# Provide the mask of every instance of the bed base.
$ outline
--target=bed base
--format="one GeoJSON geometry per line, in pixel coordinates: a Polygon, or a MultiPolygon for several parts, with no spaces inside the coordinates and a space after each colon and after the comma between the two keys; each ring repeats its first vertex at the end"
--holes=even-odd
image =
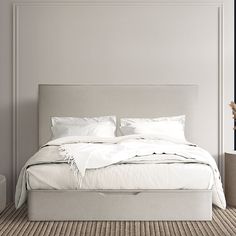
{"type": "Polygon", "coordinates": [[[28,216],[30,221],[89,221],[163,221],[207,221],[212,219],[212,190],[30,190],[28,193],[28,216]]]}

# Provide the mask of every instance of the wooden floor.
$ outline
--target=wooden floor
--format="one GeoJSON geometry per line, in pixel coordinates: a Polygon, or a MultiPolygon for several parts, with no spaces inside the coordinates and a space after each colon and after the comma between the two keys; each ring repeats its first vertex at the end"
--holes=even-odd
{"type": "Polygon", "coordinates": [[[26,235],[36,236],[40,235],[47,236],[61,235],[62,236],[66,235],[93,236],[103,235],[110,236],[121,236],[162,235],[167,235],[171,236],[180,235],[184,235],[189,236],[194,235],[198,236],[203,235],[221,236],[228,235],[232,236],[236,234],[236,208],[229,207],[224,211],[214,207],[213,214],[213,220],[210,222],[169,222],[165,221],[161,222],[156,221],[142,222],[138,221],[134,222],[133,221],[125,222],[93,222],[95,221],[87,222],[79,222],[75,221],[67,222],[29,222],[27,219],[27,210],[25,206],[16,211],[13,204],[10,204],[0,215],[0,235],[28,236],[26,235]]]}

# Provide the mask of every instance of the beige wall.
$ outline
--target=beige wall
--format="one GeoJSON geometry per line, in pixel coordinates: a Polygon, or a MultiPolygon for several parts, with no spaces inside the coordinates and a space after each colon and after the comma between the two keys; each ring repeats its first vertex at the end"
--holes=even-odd
{"type": "MultiPolygon", "coordinates": [[[[217,1],[197,1],[197,6],[193,5],[179,8],[175,6],[161,7],[146,7],[138,9],[128,8],[106,7],[101,10],[69,6],[60,8],[36,7],[24,7],[19,10],[20,35],[18,49],[20,49],[20,56],[18,61],[20,70],[17,81],[19,107],[18,120],[18,146],[17,151],[18,163],[13,165],[12,127],[12,33],[12,1],[0,0],[0,6],[0,118],[0,173],[5,174],[8,180],[8,195],[10,200],[12,181],[13,167],[15,165],[17,173],[24,162],[37,148],[37,84],[42,83],[122,84],[126,83],[137,84],[153,84],[183,83],[198,84],[200,88],[200,102],[204,114],[199,122],[203,131],[210,130],[211,135],[204,135],[199,142],[210,150],[217,159],[219,133],[218,114],[220,108],[218,102],[219,88],[221,87],[224,93],[222,108],[224,111],[223,146],[225,150],[232,149],[233,137],[231,116],[227,104],[233,97],[233,9],[233,0],[224,0],[223,50],[224,48],[223,62],[219,61],[219,36],[218,5],[205,6],[210,2],[214,3],[217,1]],[[140,15],[142,16],[134,33],[129,33],[137,23],[131,19],[137,20],[140,15]],[[126,28],[121,27],[123,19],[127,19],[130,23],[126,28]],[[219,87],[219,73],[222,73],[223,85],[219,87]],[[212,121],[208,119],[204,123],[204,116],[208,114],[213,117],[212,121]],[[224,71],[219,71],[220,62],[224,64],[224,71]],[[157,32],[153,34],[153,27],[157,28],[157,32]],[[92,29],[95,21],[98,27],[92,29]],[[104,35],[109,32],[106,36],[104,41],[104,35]],[[119,16],[124,13],[124,17],[119,16]],[[106,21],[111,18],[111,22],[106,21]],[[122,55],[126,55],[125,59],[122,55]]],[[[186,5],[194,2],[189,0],[186,5]]]]}

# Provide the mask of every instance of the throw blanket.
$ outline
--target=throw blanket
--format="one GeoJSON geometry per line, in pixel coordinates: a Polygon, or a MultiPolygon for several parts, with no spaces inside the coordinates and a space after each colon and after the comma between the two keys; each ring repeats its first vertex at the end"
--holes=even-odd
{"type": "Polygon", "coordinates": [[[130,135],[128,136],[122,136],[114,138],[78,137],[67,137],[54,140],[48,143],[26,163],[21,172],[16,189],[15,203],[17,208],[22,205],[26,198],[26,191],[25,180],[26,168],[32,165],[45,163],[68,162],[72,167],[76,175],[84,176],[87,169],[99,168],[118,163],[184,163],[199,163],[209,165],[212,169],[214,175],[213,196],[213,203],[224,209],[226,204],[218,169],[214,159],[208,152],[190,143],[179,143],[175,140],[171,140],[164,137],[145,136],[135,135],[130,135]],[[172,158],[168,158],[168,155],[157,155],[159,154],[172,154],[172,158]],[[54,147],[53,151],[57,153],[52,155],[50,147],[54,147]],[[173,154],[177,157],[173,159],[173,154]]]}

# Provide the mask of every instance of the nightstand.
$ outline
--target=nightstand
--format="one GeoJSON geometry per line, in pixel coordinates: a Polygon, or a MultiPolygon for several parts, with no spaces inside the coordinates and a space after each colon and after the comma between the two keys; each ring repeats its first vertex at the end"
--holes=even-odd
{"type": "Polygon", "coordinates": [[[225,190],[226,200],[227,204],[232,206],[236,206],[236,151],[234,152],[229,152],[225,153],[225,190]]]}
{"type": "Polygon", "coordinates": [[[0,176],[0,212],[1,212],[5,209],[6,205],[6,180],[5,176],[1,175],[0,176]]]}

